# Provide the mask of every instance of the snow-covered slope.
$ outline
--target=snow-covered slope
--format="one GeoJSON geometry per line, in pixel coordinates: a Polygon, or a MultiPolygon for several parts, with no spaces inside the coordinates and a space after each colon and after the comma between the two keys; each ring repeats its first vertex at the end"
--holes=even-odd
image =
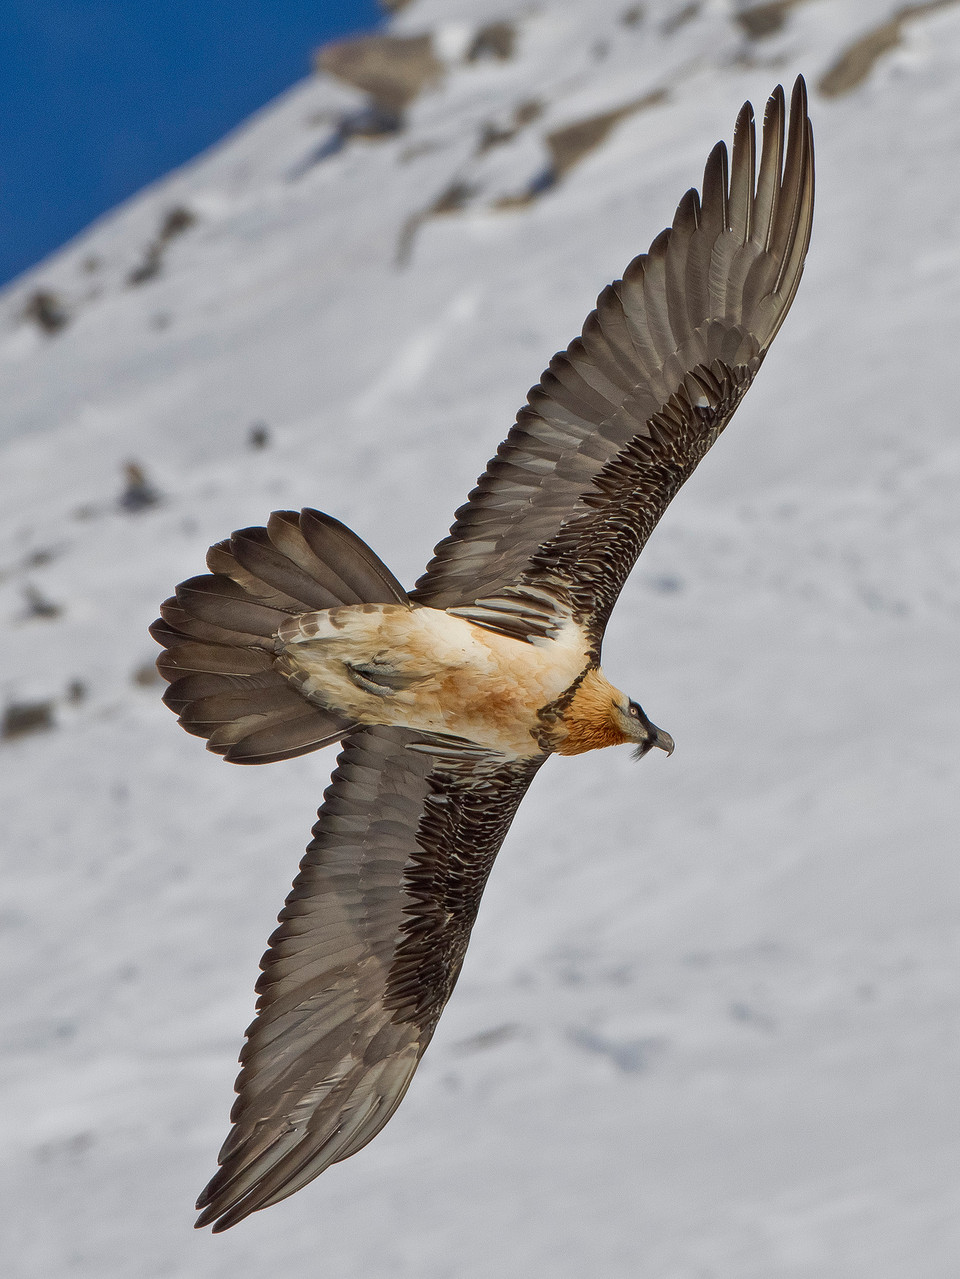
{"type": "Polygon", "coordinates": [[[960,815],[960,446],[952,354],[960,344],[960,3],[911,7],[851,0],[786,0],[740,17],[727,1],[413,0],[393,21],[395,35],[430,33],[444,72],[408,105],[404,129],[379,138],[346,136],[364,95],[323,75],[298,86],[209,154],[145,192],[0,296],[0,714],[0,803],[3,811],[2,1266],[11,1275],[204,1279],[284,1274],[417,1279],[591,1275],[683,1279],[953,1279],[960,1255],[960,899],[956,832],[960,815]],[[669,511],[623,596],[608,637],[604,668],[677,738],[676,755],[633,765],[626,751],[551,762],[525,802],[492,876],[457,992],[401,1110],[373,1145],[293,1198],[220,1237],[192,1232],[192,1200],[214,1168],[259,957],[304,846],[333,752],[261,769],[230,769],[179,730],[150,681],[147,625],[175,582],[199,570],[207,544],[280,508],[318,505],[350,523],[411,582],[549,356],[573,337],[598,292],[662,227],[746,96],[757,104],[801,70],[809,80],[818,151],[818,211],[808,268],[793,310],[735,424],[669,511]],[[136,512],[120,503],[131,460],[162,498],[136,512]],[[478,30],[496,19],[513,25],[472,60],[478,30]]]}

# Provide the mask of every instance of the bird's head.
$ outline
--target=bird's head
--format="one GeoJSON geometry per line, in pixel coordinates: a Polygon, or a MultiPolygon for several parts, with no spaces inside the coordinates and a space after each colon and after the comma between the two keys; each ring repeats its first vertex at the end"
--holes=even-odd
{"type": "Polygon", "coordinates": [[[637,744],[632,758],[639,761],[652,747],[657,747],[665,751],[668,756],[674,752],[674,739],[669,734],[652,723],[638,703],[632,700],[622,698],[613,704],[613,714],[615,721],[627,740],[637,744]]]}
{"type": "Polygon", "coordinates": [[[640,759],[653,747],[658,747],[670,754],[675,749],[672,737],[652,723],[639,705],[609,683],[598,668],[593,668],[583,677],[562,716],[561,733],[554,748],[561,754],[578,754],[588,750],[609,746],[633,743],[636,747],[633,758],[640,759]]]}

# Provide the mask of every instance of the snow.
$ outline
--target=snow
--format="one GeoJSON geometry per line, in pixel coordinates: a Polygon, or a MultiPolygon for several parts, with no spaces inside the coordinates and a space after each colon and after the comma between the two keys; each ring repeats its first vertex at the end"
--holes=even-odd
{"type": "Polygon", "coordinates": [[[210,152],[122,207],[0,296],[0,706],[51,700],[56,727],[0,743],[4,1004],[0,1055],[4,1272],[26,1279],[255,1276],[270,1273],[419,1279],[596,1275],[689,1279],[953,1279],[960,1254],[960,886],[956,854],[960,796],[960,455],[951,354],[960,342],[960,93],[960,4],[914,18],[857,89],[829,100],[815,86],[846,46],[896,13],[894,4],[812,0],[792,6],[780,33],[751,41],[724,0],[710,0],[679,25],[680,0],[649,0],[638,24],[624,23],[625,2],[414,0],[392,22],[399,33],[436,29],[447,77],[413,104],[405,131],[315,159],[359,94],[320,76],[297,86],[210,152]],[[808,267],[793,309],[735,423],[664,517],[618,606],[605,648],[605,670],[678,740],[676,754],[633,764],[627,751],[550,762],[526,799],[492,875],[460,983],[404,1104],[375,1143],[295,1196],[216,1238],[192,1230],[192,1201],[215,1167],[259,957],[304,846],[334,753],[258,769],[230,769],[179,730],[144,673],[155,654],[145,629],[176,582],[200,570],[206,545],[278,508],[317,505],[350,523],[411,583],[550,354],[574,336],[599,289],[654,237],[747,96],[756,104],[801,70],[809,80],[818,156],[818,210],[808,267]],[[500,209],[543,171],[549,132],[663,89],[666,100],[628,116],[553,189],[524,206],[500,209]],[[518,23],[514,58],[464,64],[465,31],[504,15],[518,23]],[[159,276],[134,288],[126,283],[171,207],[198,218],[167,246],[159,276]],[[482,128],[536,99],[543,110],[510,141],[477,156],[482,128]],[[138,461],[164,500],[135,514],[120,507],[124,463],[138,461]],[[72,319],[52,336],[21,316],[38,287],[60,295],[72,319]],[[419,218],[456,181],[470,190],[461,212],[419,218]],[[54,618],[30,612],[28,585],[62,611],[54,618]],[[247,443],[255,422],[267,424],[267,448],[247,443]]]}

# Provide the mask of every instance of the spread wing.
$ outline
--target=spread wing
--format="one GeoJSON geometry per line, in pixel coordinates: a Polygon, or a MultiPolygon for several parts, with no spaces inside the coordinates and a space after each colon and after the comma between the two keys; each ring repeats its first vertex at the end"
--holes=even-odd
{"type": "Polygon", "coordinates": [[[335,1162],[347,1158],[374,1137],[399,1105],[457,979],[486,879],[518,805],[545,756],[516,763],[454,739],[429,739],[401,727],[362,727],[345,740],[308,849],[262,963],[257,1016],[247,1032],[230,1133],[219,1155],[220,1168],[198,1201],[198,1227],[215,1221],[214,1230],[225,1230],[250,1213],[290,1195],[335,1162]]]}
{"type": "Polygon", "coordinates": [[[730,165],[723,142],[713,149],[705,168],[702,200],[693,189],[681,200],[673,224],[600,297],[579,338],[553,360],[468,500],[411,595],[422,604],[455,609],[481,623],[517,635],[517,616],[530,615],[531,635],[543,622],[544,596],[558,599],[586,624],[598,650],[609,613],[643,545],[673,496],[733,415],[788,311],[799,283],[810,236],[814,195],[812,135],[802,77],[793,88],[786,153],[784,94],[779,86],[767,103],[758,170],[752,106],[745,104],[738,116],[730,165]]]}

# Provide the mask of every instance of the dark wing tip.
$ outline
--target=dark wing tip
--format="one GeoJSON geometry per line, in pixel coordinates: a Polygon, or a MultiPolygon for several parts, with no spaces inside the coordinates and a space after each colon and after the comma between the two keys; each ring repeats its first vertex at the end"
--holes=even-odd
{"type": "Polygon", "coordinates": [[[734,131],[734,145],[736,145],[738,139],[747,131],[754,127],[754,111],[752,103],[749,100],[744,102],[741,108],[736,121],[734,131]]]}
{"type": "Polygon", "coordinates": [[[782,84],[777,84],[769,96],[766,105],[764,120],[765,126],[768,120],[772,120],[776,117],[782,119],[784,114],[785,106],[785,94],[782,84]]]}
{"type": "Polygon", "coordinates": [[[712,149],[705,164],[702,187],[702,224],[710,233],[718,235],[729,226],[728,213],[728,154],[726,144],[721,139],[712,149]]]}

